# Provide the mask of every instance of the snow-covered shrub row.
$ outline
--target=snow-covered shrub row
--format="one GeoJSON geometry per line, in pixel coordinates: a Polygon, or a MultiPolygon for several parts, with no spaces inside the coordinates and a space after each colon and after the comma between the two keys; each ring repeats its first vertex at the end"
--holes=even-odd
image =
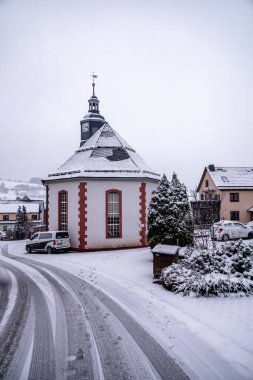
{"type": "Polygon", "coordinates": [[[239,293],[243,295],[253,294],[253,245],[247,245],[241,240],[237,240],[214,248],[210,250],[206,249],[201,250],[197,250],[193,248],[188,248],[185,252],[184,258],[166,268],[162,270],[161,278],[163,285],[169,290],[185,295],[208,296],[212,295],[219,296],[226,296],[232,293],[239,293]]]}

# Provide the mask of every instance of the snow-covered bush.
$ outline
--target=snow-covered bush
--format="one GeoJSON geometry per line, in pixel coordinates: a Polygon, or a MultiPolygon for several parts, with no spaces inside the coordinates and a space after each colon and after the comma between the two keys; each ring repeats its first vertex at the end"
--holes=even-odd
{"type": "Polygon", "coordinates": [[[231,293],[249,294],[253,294],[253,245],[247,245],[241,240],[232,242],[216,247],[211,250],[206,249],[198,250],[191,248],[186,250],[184,258],[177,263],[173,264],[162,271],[161,278],[163,285],[168,289],[177,293],[181,293],[185,295],[195,294],[197,296],[208,296],[212,295],[219,296],[226,296],[231,293]]]}

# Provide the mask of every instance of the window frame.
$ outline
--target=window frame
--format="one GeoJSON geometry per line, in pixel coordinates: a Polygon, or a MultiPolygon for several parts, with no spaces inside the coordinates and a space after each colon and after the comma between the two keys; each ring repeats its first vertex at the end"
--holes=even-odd
{"type": "Polygon", "coordinates": [[[108,189],[110,190],[106,190],[105,198],[106,208],[105,218],[106,230],[106,239],[118,239],[122,238],[122,191],[117,189],[108,189]],[[109,225],[108,221],[109,213],[109,194],[112,193],[118,193],[119,197],[119,236],[109,236],[109,225]]]}
{"type": "Polygon", "coordinates": [[[239,221],[240,219],[240,212],[236,210],[234,211],[230,211],[230,220],[233,221],[239,221]],[[233,213],[234,214],[238,215],[238,218],[233,217],[233,213]]]}
{"type": "Polygon", "coordinates": [[[60,190],[58,193],[58,230],[61,231],[68,231],[68,191],[64,190],[60,190]],[[65,195],[66,195],[66,202],[63,203],[66,203],[66,211],[67,212],[63,213],[61,208],[62,206],[62,196],[65,195]],[[62,214],[66,214],[66,221],[64,222],[62,222],[62,214]],[[65,227],[63,229],[63,225],[64,223],[65,227]]]}
{"type": "Polygon", "coordinates": [[[230,202],[239,202],[239,192],[230,192],[230,202]]]}

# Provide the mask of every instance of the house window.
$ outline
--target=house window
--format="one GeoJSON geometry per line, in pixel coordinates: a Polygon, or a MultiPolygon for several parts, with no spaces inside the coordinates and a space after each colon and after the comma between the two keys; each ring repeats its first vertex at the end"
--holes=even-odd
{"type": "Polygon", "coordinates": [[[38,220],[38,215],[34,214],[32,214],[31,217],[32,220],[38,220]]]}
{"type": "Polygon", "coordinates": [[[236,221],[240,220],[239,217],[239,211],[231,211],[230,214],[230,219],[232,220],[236,220],[236,221]]]}
{"type": "Polygon", "coordinates": [[[68,208],[68,195],[67,191],[60,191],[58,194],[58,229],[61,230],[66,231],[68,227],[68,212],[67,214],[68,208]]]}
{"type": "Polygon", "coordinates": [[[230,193],[230,202],[239,202],[239,193],[230,193]]]}
{"type": "Polygon", "coordinates": [[[121,238],[122,236],[122,195],[121,191],[117,190],[110,190],[106,191],[106,238],[121,238]]]}
{"type": "Polygon", "coordinates": [[[3,215],[3,220],[5,221],[9,221],[9,215],[3,215]]]}
{"type": "Polygon", "coordinates": [[[205,180],[205,187],[209,187],[209,181],[207,180],[205,180]]]}
{"type": "Polygon", "coordinates": [[[202,192],[201,196],[201,200],[204,200],[204,194],[202,192]]]}
{"type": "Polygon", "coordinates": [[[3,227],[3,232],[7,232],[7,226],[5,224],[3,227]]]}

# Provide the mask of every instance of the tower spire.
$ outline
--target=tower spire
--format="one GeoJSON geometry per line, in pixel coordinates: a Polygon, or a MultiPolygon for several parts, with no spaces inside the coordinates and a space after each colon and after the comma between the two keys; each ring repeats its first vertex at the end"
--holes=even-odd
{"type": "Polygon", "coordinates": [[[92,80],[93,93],[93,97],[95,94],[95,78],[97,78],[97,76],[98,75],[94,74],[94,71],[92,75],[91,74],[92,80]]]}

